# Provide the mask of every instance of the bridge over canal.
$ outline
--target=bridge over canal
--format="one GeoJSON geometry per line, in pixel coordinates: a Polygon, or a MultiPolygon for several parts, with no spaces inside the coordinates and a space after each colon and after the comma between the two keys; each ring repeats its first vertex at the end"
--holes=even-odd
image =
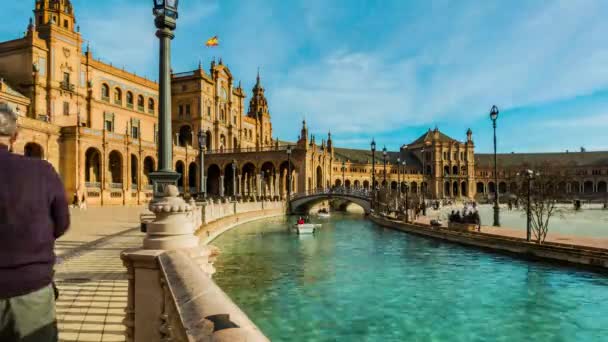
{"type": "Polygon", "coordinates": [[[293,194],[292,194],[289,202],[292,213],[300,209],[312,206],[320,202],[328,200],[333,200],[335,199],[356,204],[363,208],[364,212],[367,214],[371,213],[372,203],[371,191],[363,189],[335,189],[329,190],[320,189],[316,190],[293,194]]]}

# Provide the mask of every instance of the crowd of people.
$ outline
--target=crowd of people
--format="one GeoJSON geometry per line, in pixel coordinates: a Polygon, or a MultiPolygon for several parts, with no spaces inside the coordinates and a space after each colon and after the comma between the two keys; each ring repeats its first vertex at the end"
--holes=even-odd
{"type": "Polygon", "coordinates": [[[457,223],[472,224],[476,224],[479,228],[481,224],[481,219],[475,202],[466,202],[462,210],[452,210],[452,211],[448,218],[449,222],[457,223]]]}

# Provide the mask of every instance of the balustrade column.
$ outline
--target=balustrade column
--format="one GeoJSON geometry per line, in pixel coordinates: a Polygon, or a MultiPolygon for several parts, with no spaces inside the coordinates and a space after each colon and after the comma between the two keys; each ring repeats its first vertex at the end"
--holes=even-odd
{"type": "Polygon", "coordinates": [[[237,192],[237,196],[242,196],[242,179],[242,175],[239,174],[237,177],[238,177],[238,183],[237,192]]]}
{"type": "Polygon", "coordinates": [[[224,175],[222,175],[220,176],[219,187],[219,195],[220,197],[224,197],[224,175]]]}

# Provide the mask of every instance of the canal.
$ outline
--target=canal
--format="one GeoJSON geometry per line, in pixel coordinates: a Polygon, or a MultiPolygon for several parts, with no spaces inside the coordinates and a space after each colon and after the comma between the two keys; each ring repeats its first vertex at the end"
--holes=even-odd
{"type": "Polygon", "coordinates": [[[251,318],[272,341],[525,341],[601,341],[608,337],[608,276],[538,262],[531,262],[389,230],[378,226],[358,215],[334,214],[331,219],[326,219],[320,232],[312,236],[299,236],[288,231],[286,218],[267,219],[244,224],[224,234],[213,242],[221,250],[214,279],[251,318]]]}

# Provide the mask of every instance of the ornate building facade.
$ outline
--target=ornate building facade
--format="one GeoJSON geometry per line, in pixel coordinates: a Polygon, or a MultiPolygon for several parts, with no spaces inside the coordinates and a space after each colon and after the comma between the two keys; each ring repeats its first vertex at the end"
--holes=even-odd
{"type": "MultiPolygon", "coordinates": [[[[0,106],[9,106],[19,114],[20,136],[14,148],[15,152],[44,159],[51,163],[62,176],[69,199],[74,193],[86,194],[88,203],[95,205],[124,205],[145,203],[153,196],[147,175],[157,167],[158,83],[101,61],[92,54],[79,31],[73,6],[69,0],[39,0],[35,3],[34,16],[22,38],[0,43],[0,106]]],[[[265,196],[286,197],[288,169],[292,172],[292,192],[299,192],[340,186],[369,189],[372,177],[371,151],[336,148],[330,134],[319,143],[309,134],[307,125],[303,121],[298,141],[293,143],[281,143],[273,137],[270,109],[259,72],[249,96],[221,59],[206,70],[200,64],[196,70],[172,74],[172,124],[174,139],[173,154],[175,170],[182,175],[178,185],[186,195],[196,193],[200,182],[199,148],[195,138],[200,131],[206,132],[205,171],[206,180],[203,186],[210,197],[234,196],[253,197],[265,196]]],[[[459,142],[434,128],[395,152],[387,152],[385,169],[383,152],[377,150],[375,168],[377,184],[431,198],[466,198],[483,197],[497,190],[507,194],[519,184],[514,175],[523,168],[549,160],[577,178],[564,186],[564,191],[591,196],[606,196],[608,176],[608,152],[498,155],[499,183],[495,185],[491,155],[476,154],[471,131],[466,132],[466,139],[459,142]]]]}

